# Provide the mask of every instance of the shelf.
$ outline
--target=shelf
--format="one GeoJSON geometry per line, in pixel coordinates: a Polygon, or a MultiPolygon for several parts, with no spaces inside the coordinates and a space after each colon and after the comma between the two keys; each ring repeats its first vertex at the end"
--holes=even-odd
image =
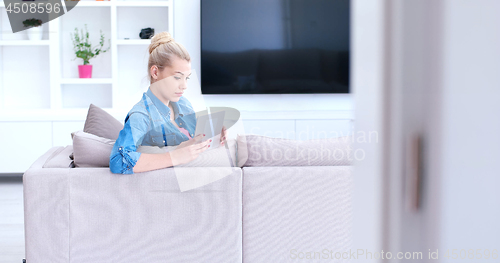
{"type": "MultiPolygon", "coordinates": [[[[87,116],[88,111],[88,107],[84,108],[79,108],[61,109],[57,110],[53,109],[40,109],[26,110],[28,109],[20,110],[6,110],[0,111],[0,122],[23,122],[28,121],[32,122],[55,121],[85,121],[87,116]]],[[[102,108],[114,117],[119,120],[123,120],[130,109],[120,109],[102,108]]]]}
{"type": "Polygon", "coordinates": [[[0,46],[32,46],[41,45],[39,46],[45,45],[49,45],[49,40],[0,40],[0,46]]]}
{"type": "Polygon", "coordinates": [[[166,7],[171,5],[171,1],[79,1],[79,3],[75,6],[78,7],[99,7],[120,6],[124,6],[145,7],[166,7]]]}
{"type": "Polygon", "coordinates": [[[62,79],[61,80],[61,84],[112,84],[112,78],[64,78],[62,79]]]}
{"type": "Polygon", "coordinates": [[[283,110],[279,111],[240,111],[240,119],[247,120],[334,120],[354,120],[354,111],[346,110],[309,110],[305,111],[289,110],[283,110]]]}
{"type": "Polygon", "coordinates": [[[72,84],[63,84],[61,87],[61,107],[64,109],[87,108],[91,103],[101,108],[113,108],[112,101],[113,97],[111,84],[92,83],[88,85],[72,84]]]}
{"type": "MultiPolygon", "coordinates": [[[[146,7],[153,7],[157,6],[166,7],[171,6],[171,2],[169,1],[80,1],[77,5],[77,7],[98,7],[121,6],[125,6],[146,7]]],[[[4,8],[4,1],[0,1],[0,8],[4,8]]],[[[72,1],[67,1],[70,2],[74,2],[72,1]]]]}
{"type": "Polygon", "coordinates": [[[146,7],[152,7],[159,6],[166,7],[171,6],[171,2],[169,1],[114,1],[116,2],[111,2],[113,3],[117,6],[127,6],[146,7]]]}
{"type": "MultiPolygon", "coordinates": [[[[146,6],[142,5],[140,9],[135,5],[123,5],[116,8],[117,34],[115,38],[121,44],[127,44],[125,38],[129,38],[129,41],[134,41],[149,40],[147,39],[140,39],[139,36],[141,29],[150,27],[153,28],[156,33],[165,31],[172,32],[172,26],[173,22],[168,17],[173,17],[173,13],[170,7],[146,6]],[[134,19],[130,19],[132,16],[134,19]]],[[[129,42],[135,45],[142,42],[133,43],[135,42],[129,42]]],[[[129,2],[135,4],[137,2],[129,2]]]]}
{"type": "Polygon", "coordinates": [[[116,44],[121,45],[148,45],[152,42],[151,41],[150,39],[131,39],[127,40],[123,39],[118,39],[120,40],[115,40],[116,44]]]}
{"type": "MultiPolygon", "coordinates": [[[[79,1],[76,7],[103,7],[118,6],[143,7],[166,7],[171,6],[171,2],[169,1],[79,1]]],[[[0,8],[4,8],[4,1],[0,1],[0,8]]],[[[75,1],[67,1],[70,2],[77,2],[75,1]]]]}
{"type": "MultiPolygon", "coordinates": [[[[0,122],[7,121],[15,122],[32,121],[85,121],[88,110],[88,106],[84,108],[66,108],[57,110],[53,109],[40,109],[6,110],[0,111],[0,122]]],[[[354,120],[354,111],[270,111],[241,111],[240,119],[249,121],[251,120],[339,120],[343,119],[348,120],[354,120]],[[316,116],[312,119],[311,116],[316,116]]],[[[122,121],[131,108],[130,104],[127,108],[110,108],[104,107],[102,108],[117,119],[122,121]]]]}
{"type": "MultiPolygon", "coordinates": [[[[79,1],[79,3],[75,6],[78,7],[108,7],[113,5],[112,2],[108,1],[79,1]]],[[[75,1],[67,1],[70,2],[77,2],[75,1]]]]}

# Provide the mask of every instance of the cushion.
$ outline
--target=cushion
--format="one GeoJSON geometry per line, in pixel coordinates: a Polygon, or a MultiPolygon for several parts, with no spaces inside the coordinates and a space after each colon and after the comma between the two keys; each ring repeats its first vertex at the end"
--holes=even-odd
{"type": "Polygon", "coordinates": [[[70,145],[67,146],[58,148],[55,152],[54,151],[51,155],[46,161],[42,167],[45,168],[69,168],[73,167],[73,163],[69,156],[72,152],[74,148],[70,145]]]}
{"type": "Polygon", "coordinates": [[[89,133],[97,136],[113,140],[117,139],[120,131],[123,129],[124,125],[111,115],[102,109],[97,106],[90,104],[86,120],[84,126],[83,132],[89,133]]]}
{"type": "Polygon", "coordinates": [[[352,165],[353,154],[350,147],[352,136],[347,136],[335,138],[304,140],[299,140],[276,138],[258,135],[243,135],[237,134],[237,167],[268,166],[335,166],[352,165]]]}
{"type": "Polygon", "coordinates": [[[83,131],[79,131],[72,133],[73,141],[73,151],[74,165],[77,167],[109,167],[109,161],[110,155],[114,145],[115,140],[112,140],[94,135],[83,131]]]}

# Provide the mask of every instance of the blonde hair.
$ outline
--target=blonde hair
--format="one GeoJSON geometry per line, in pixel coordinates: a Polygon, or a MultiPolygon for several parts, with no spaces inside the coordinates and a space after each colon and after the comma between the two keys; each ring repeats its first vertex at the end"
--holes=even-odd
{"type": "Polygon", "coordinates": [[[181,59],[188,61],[190,61],[190,56],[188,52],[185,47],[181,44],[175,41],[169,32],[165,31],[154,35],[151,39],[151,43],[149,47],[148,74],[151,84],[153,80],[150,72],[151,66],[156,65],[162,72],[165,67],[172,67],[172,57],[176,56],[181,59]]]}

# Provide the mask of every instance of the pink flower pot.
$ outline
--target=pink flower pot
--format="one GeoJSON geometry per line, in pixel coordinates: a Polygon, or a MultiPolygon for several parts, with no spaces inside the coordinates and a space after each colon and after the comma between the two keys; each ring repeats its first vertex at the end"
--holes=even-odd
{"type": "Polygon", "coordinates": [[[92,65],[78,65],[79,75],[80,78],[91,78],[92,76],[92,65]]]}

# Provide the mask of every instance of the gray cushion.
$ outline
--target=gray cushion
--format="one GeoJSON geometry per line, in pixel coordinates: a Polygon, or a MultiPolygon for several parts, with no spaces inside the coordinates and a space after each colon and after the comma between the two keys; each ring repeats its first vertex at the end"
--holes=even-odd
{"type": "Polygon", "coordinates": [[[237,134],[237,163],[238,167],[265,166],[333,166],[352,165],[353,154],[350,145],[353,136],[347,136],[335,138],[306,140],[298,140],[286,139],[257,135],[243,135],[237,134]]]}
{"type": "Polygon", "coordinates": [[[102,109],[92,104],[91,104],[89,108],[83,131],[97,136],[113,140],[117,139],[120,131],[125,127],[118,120],[102,109]]]}
{"type": "Polygon", "coordinates": [[[109,167],[109,160],[112,149],[115,141],[105,138],[81,131],[76,132],[72,133],[73,141],[73,149],[74,165],[77,167],[109,167]]]}

